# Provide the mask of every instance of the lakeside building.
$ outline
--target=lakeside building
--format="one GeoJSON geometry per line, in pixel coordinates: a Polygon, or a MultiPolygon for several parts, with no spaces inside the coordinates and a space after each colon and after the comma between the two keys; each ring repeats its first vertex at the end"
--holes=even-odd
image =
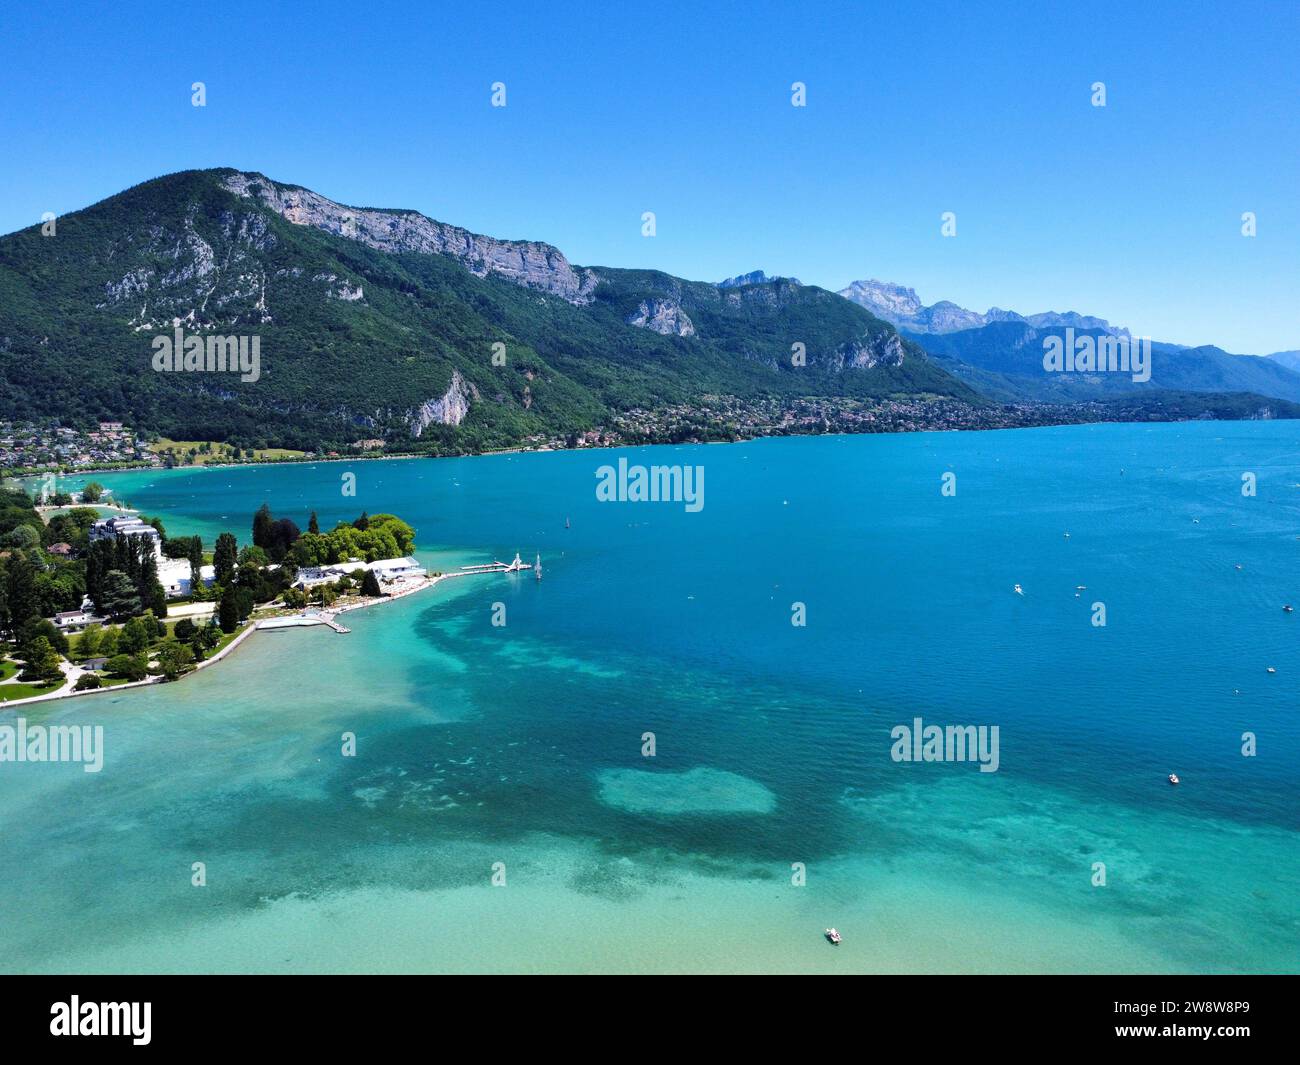
{"type": "Polygon", "coordinates": [[[51,619],[58,629],[63,632],[78,632],[91,624],[102,623],[105,619],[96,616],[84,608],[79,610],[59,612],[51,619]]]}
{"type": "Polygon", "coordinates": [[[369,563],[356,559],[345,562],[316,567],[299,567],[292,587],[307,591],[319,585],[336,582],[343,575],[362,574],[371,570],[381,582],[389,583],[410,578],[422,578],[427,576],[427,569],[412,557],[406,556],[399,558],[379,560],[369,563]]]}
{"type": "MultiPolygon", "coordinates": [[[[188,596],[193,592],[191,567],[188,559],[162,559],[158,565],[158,579],[168,599],[188,596]]],[[[215,582],[215,569],[212,564],[200,566],[200,580],[205,587],[211,587],[215,582]]]]}
{"type": "Polygon", "coordinates": [[[155,557],[161,562],[163,557],[161,537],[156,529],[133,515],[120,515],[97,521],[91,527],[88,534],[90,540],[115,540],[120,534],[131,538],[144,537],[150,540],[155,557]]]}

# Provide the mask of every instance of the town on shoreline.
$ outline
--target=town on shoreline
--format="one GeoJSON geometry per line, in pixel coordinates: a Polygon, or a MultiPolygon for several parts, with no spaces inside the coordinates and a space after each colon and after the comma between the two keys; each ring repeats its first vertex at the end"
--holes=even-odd
{"type": "Polygon", "coordinates": [[[1203,404],[1176,395],[1156,401],[1143,398],[1102,402],[979,404],[944,398],[871,399],[824,398],[740,400],[729,396],[707,396],[693,402],[648,409],[635,408],[615,415],[608,426],[556,435],[531,436],[514,446],[488,449],[431,447],[412,440],[363,439],[310,451],[237,445],[217,440],[175,441],[147,435],[119,421],[100,421],[94,429],[76,429],[53,420],[26,423],[0,422],[0,475],[21,479],[45,475],[84,475],[142,469],[213,468],[409,458],[436,458],[627,447],[738,442],[768,437],[994,430],[1078,424],[1287,417],[1292,408],[1274,401],[1230,405],[1216,415],[1203,404]]]}

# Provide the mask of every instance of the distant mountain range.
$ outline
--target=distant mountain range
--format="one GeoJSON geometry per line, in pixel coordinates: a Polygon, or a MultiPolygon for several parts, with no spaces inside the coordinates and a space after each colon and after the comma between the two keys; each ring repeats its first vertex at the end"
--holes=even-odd
{"type": "Polygon", "coordinates": [[[1248,393],[1300,403],[1300,351],[1279,352],[1266,357],[1232,354],[1212,345],[1193,346],[1151,341],[1150,380],[1135,380],[1132,373],[1062,373],[1043,368],[1047,345],[1108,337],[1132,340],[1129,329],[1111,326],[1105,319],[1073,312],[1044,312],[1027,316],[993,307],[982,315],[946,301],[924,306],[913,289],[895,283],[866,280],[853,282],[839,293],[895,325],[904,336],[914,339],[949,371],[985,395],[998,400],[1061,403],[1114,400],[1122,396],[1167,391],[1190,393],[1248,393]]]}
{"type": "Polygon", "coordinates": [[[998,322],[1020,322],[1035,327],[1072,327],[1076,329],[1099,330],[1118,336],[1128,335],[1128,329],[1111,327],[1106,320],[1073,312],[1043,312],[1026,316],[994,307],[981,314],[948,301],[941,301],[928,306],[922,304],[914,289],[890,282],[859,279],[838,293],[869,310],[875,315],[911,333],[946,333],[975,328],[998,322]]]}
{"type": "Polygon", "coordinates": [[[1300,371],[1300,350],[1289,350],[1268,354],[1267,358],[1291,370],[1300,371]]]}

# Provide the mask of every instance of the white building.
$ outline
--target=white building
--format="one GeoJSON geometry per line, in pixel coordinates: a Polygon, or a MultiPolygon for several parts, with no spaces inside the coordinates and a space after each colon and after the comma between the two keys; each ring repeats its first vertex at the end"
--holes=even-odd
{"type": "Polygon", "coordinates": [[[83,609],[83,610],[68,611],[57,613],[52,620],[60,631],[71,632],[76,632],[91,624],[104,620],[94,616],[83,609]]]}
{"type": "Polygon", "coordinates": [[[427,577],[427,570],[413,557],[378,560],[367,564],[357,559],[348,562],[316,567],[300,567],[292,587],[308,590],[322,584],[335,582],[343,575],[352,574],[362,577],[366,571],[372,571],[381,582],[390,583],[397,580],[427,577]]]}
{"type": "Polygon", "coordinates": [[[413,557],[408,556],[395,559],[380,560],[370,564],[367,568],[373,570],[381,581],[388,582],[396,580],[411,578],[422,578],[427,576],[427,570],[413,557]]]}
{"type": "MultiPolygon", "coordinates": [[[[158,565],[158,579],[168,598],[177,598],[190,595],[192,591],[192,576],[190,562],[186,559],[162,559],[158,565]]],[[[215,582],[215,570],[213,565],[202,565],[200,569],[200,578],[205,587],[211,587],[215,582]]]]}
{"type": "Polygon", "coordinates": [[[115,541],[118,535],[123,535],[131,538],[144,537],[151,541],[155,557],[162,561],[162,548],[161,537],[156,529],[134,516],[120,515],[97,521],[93,524],[88,533],[90,540],[106,540],[115,541]]]}

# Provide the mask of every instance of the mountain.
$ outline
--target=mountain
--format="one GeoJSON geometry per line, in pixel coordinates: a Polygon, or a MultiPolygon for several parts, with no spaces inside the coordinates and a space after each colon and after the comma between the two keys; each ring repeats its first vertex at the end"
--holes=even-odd
{"type": "Polygon", "coordinates": [[[1291,350],[1272,353],[1264,357],[1290,370],[1296,371],[1300,371],[1300,350],[1291,350]]]}
{"type": "Polygon", "coordinates": [[[749,273],[729,278],[717,283],[718,288],[734,288],[757,284],[764,284],[774,281],[788,281],[797,285],[801,282],[794,278],[768,277],[763,270],[756,270],[749,273]]]}
{"type": "Polygon", "coordinates": [[[734,397],[743,405],[797,397],[977,397],[888,324],[834,293],[782,278],[724,287],[652,271],[577,266],[549,243],[482,236],[413,211],[354,207],[256,173],[220,169],[183,172],[152,180],[58,220],[52,237],[36,226],[0,238],[0,419],[55,417],[75,423],[114,418],[177,439],[220,440],[248,446],[338,447],[361,436],[432,451],[483,450],[606,426],[621,412],[695,403],[701,396],[734,397]],[[180,340],[211,351],[216,337],[241,338],[261,359],[257,375],[218,370],[158,371],[154,356],[180,328],[180,340]],[[806,365],[791,365],[794,344],[806,350],[806,365]]]}
{"type": "Polygon", "coordinates": [[[1190,348],[1157,342],[1150,342],[1149,380],[1135,380],[1132,372],[1050,372],[1044,369],[1044,353],[1054,337],[1065,347],[1070,337],[1092,336],[1094,342],[1113,335],[1098,328],[1077,330],[1067,335],[1065,327],[1037,328],[1026,322],[996,322],[982,327],[938,335],[910,334],[949,371],[983,393],[1001,401],[1077,402],[1164,391],[1188,393],[1247,393],[1300,403],[1300,375],[1278,360],[1229,353],[1211,345],[1190,348]]]}
{"type": "Polygon", "coordinates": [[[859,280],[842,289],[839,294],[867,309],[877,316],[911,333],[947,333],[976,328],[997,322],[1021,322],[1036,327],[1072,327],[1076,329],[1099,330],[1118,336],[1128,335],[1128,329],[1113,328],[1103,319],[1071,312],[1043,312],[1027,316],[993,307],[983,314],[963,308],[949,301],[941,301],[929,306],[924,306],[914,290],[894,283],[874,280],[859,280]]]}

